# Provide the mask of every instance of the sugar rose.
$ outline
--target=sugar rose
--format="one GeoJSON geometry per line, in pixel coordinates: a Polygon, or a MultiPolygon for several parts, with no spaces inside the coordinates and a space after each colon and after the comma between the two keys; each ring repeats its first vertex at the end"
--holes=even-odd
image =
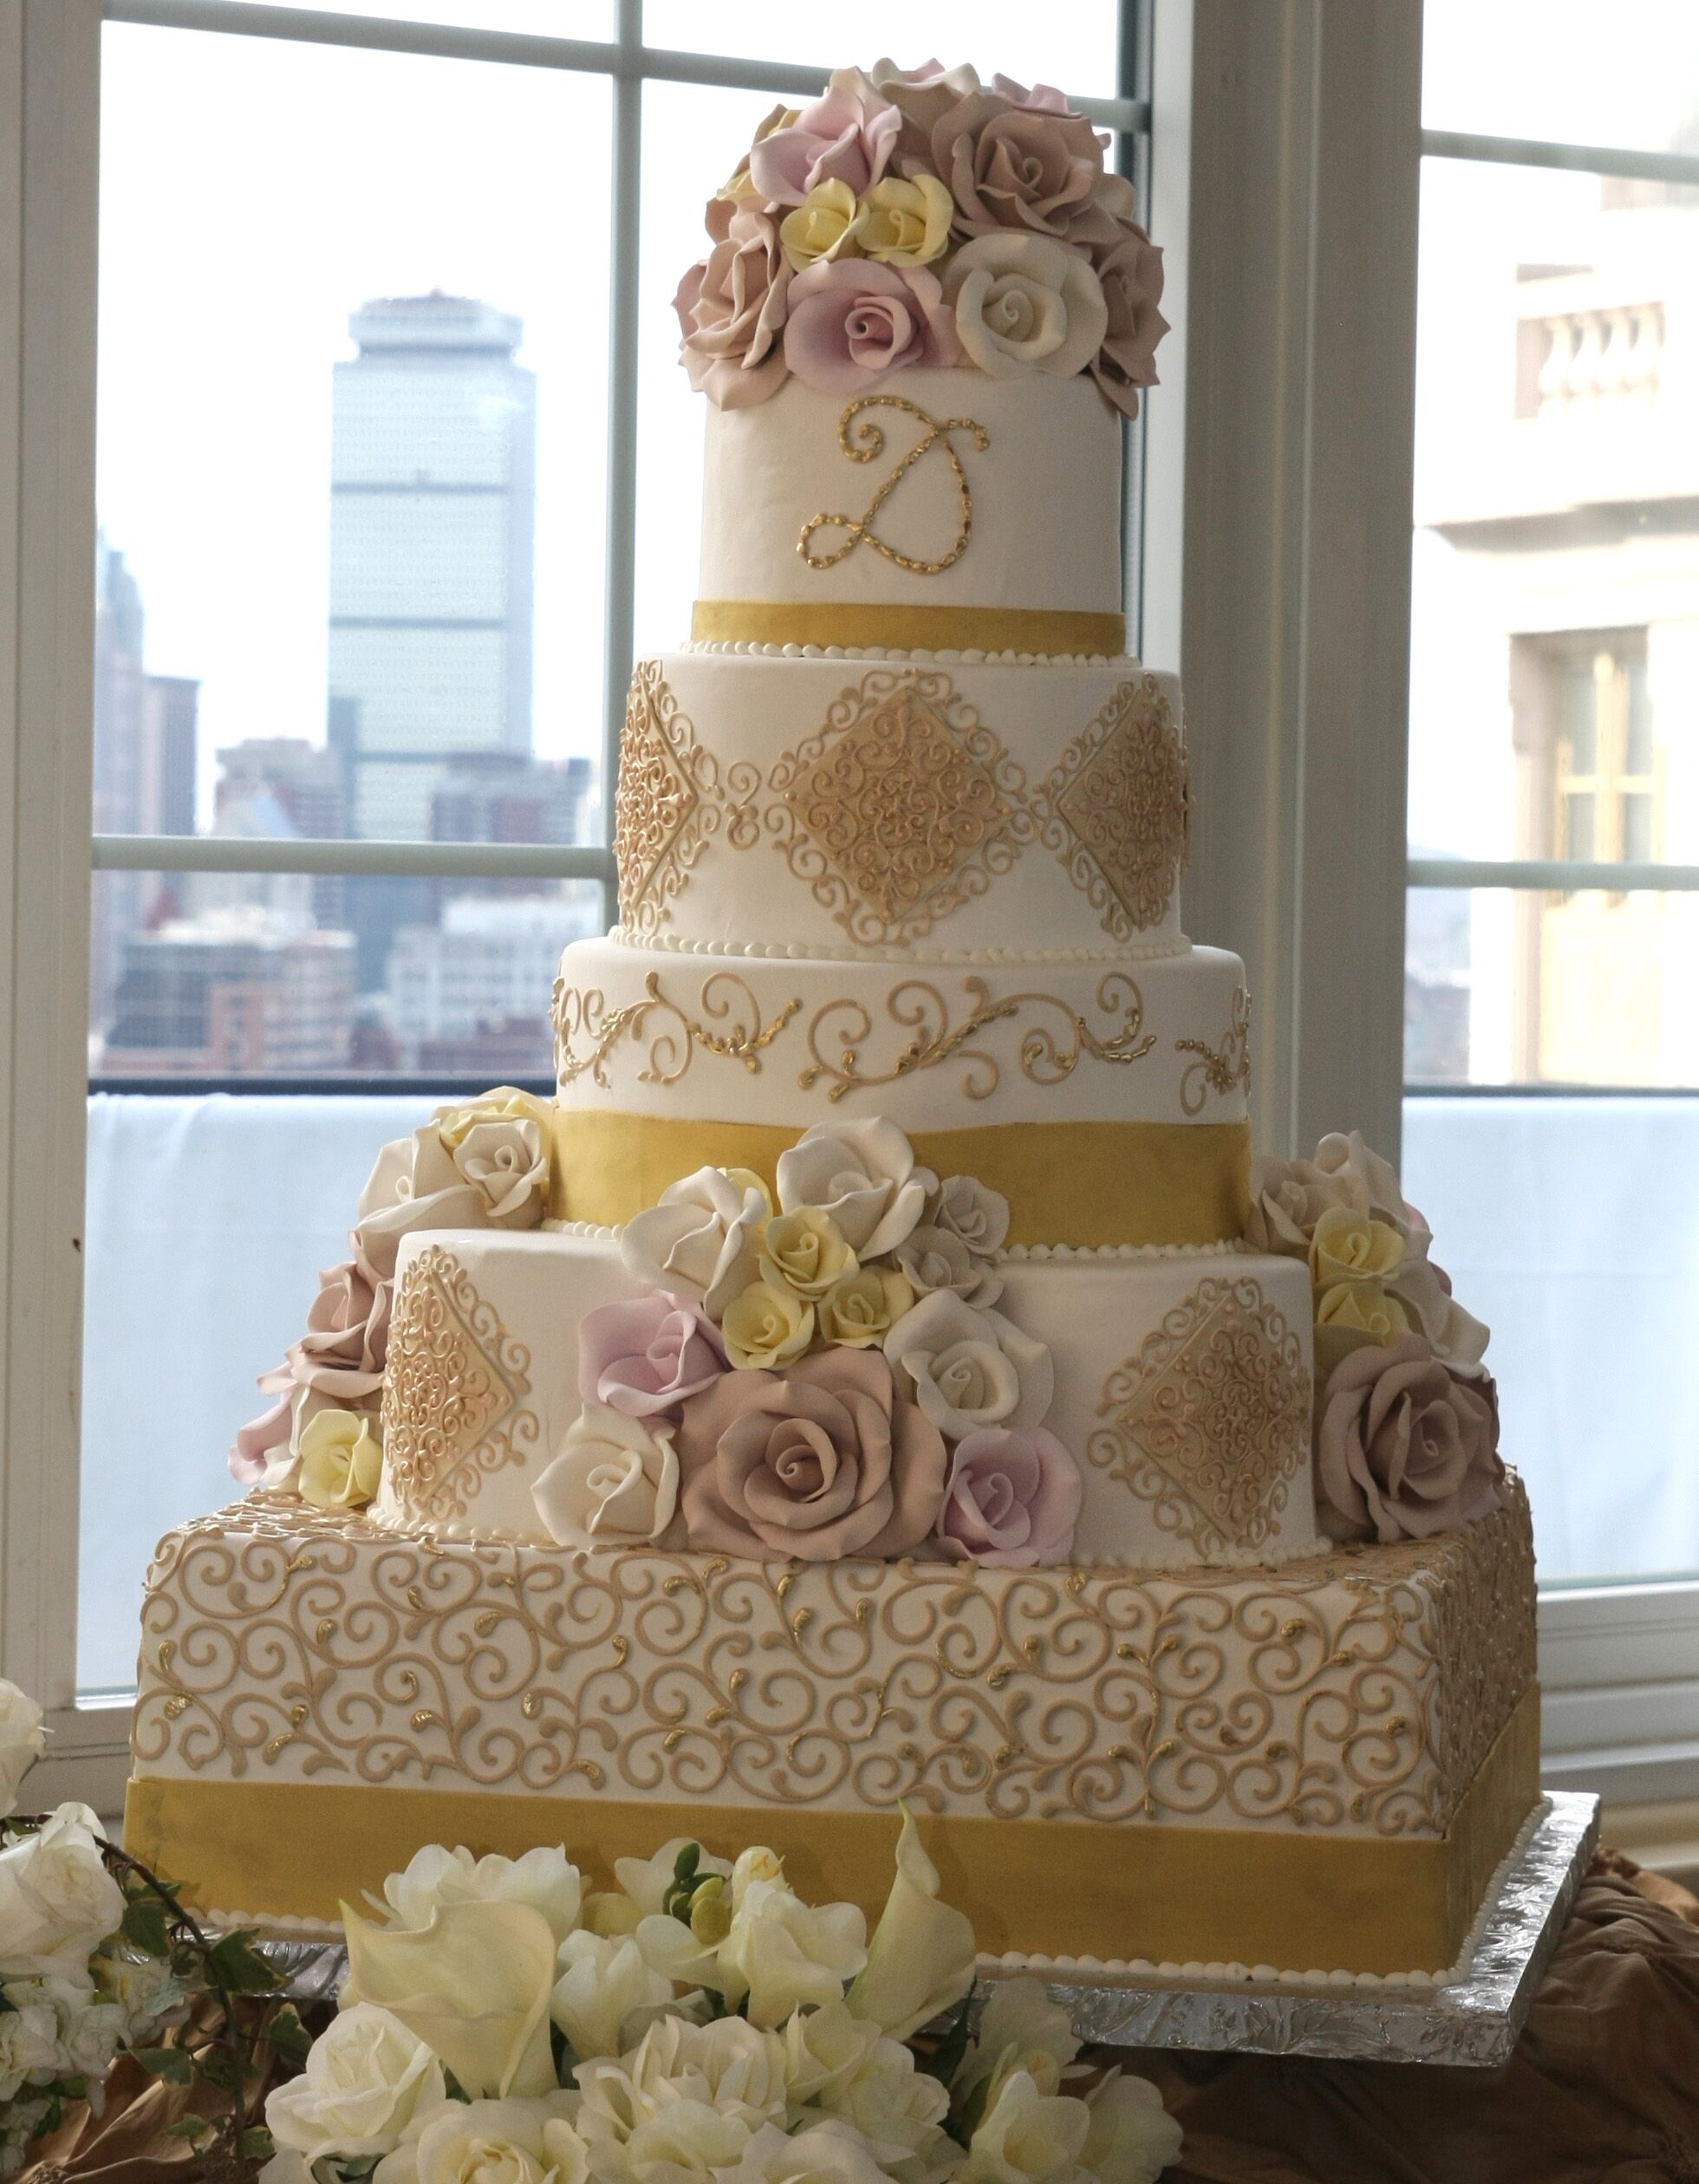
{"type": "Polygon", "coordinates": [[[370,1502],[377,1493],[381,1474],[381,1445],[368,1415],[332,1407],[317,1413],[301,1433],[299,1490],[303,1499],[319,1509],[359,1508],[370,1502]]]}
{"type": "Polygon", "coordinates": [[[889,175],[867,192],[862,201],[861,247],[867,256],[894,266],[922,267],[941,256],[948,246],[954,207],[949,191],[935,176],[922,173],[908,179],[889,175]]]}
{"type": "Polygon", "coordinates": [[[910,1141],[896,1124],[876,1118],[824,1122],[811,1126],[793,1146],[780,1154],[776,1170],[779,1204],[786,1211],[814,1206],[830,1214],[851,1247],[865,1260],[892,1252],[921,1219],[927,1199],[937,1179],[916,1164],[910,1141]]]}
{"type": "Polygon", "coordinates": [[[1157,383],[1154,352],[1169,326],[1158,308],[1163,284],[1162,251],[1138,225],[1129,223],[1117,228],[1114,243],[1093,257],[1107,311],[1103,341],[1088,367],[1103,395],[1128,418],[1136,416],[1140,389],[1157,383]]]}
{"type": "Polygon", "coordinates": [[[884,172],[902,123],[899,113],[859,71],[837,71],[824,94],[764,133],[752,149],[748,168],[754,188],[776,205],[798,205],[826,182],[838,182],[854,199],[876,183],[884,172]]]}
{"type": "Polygon", "coordinates": [[[587,1313],[578,1329],[579,1391],[586,1401],[605,1405],[635,1417],[675,1418],[683,1398],[701,1389],[727,1368],[721,1336],[699,1308],[685,1299],[654,1291],[638,1298],[611,1303],[587,1313]]]}
{"type": "Polygon", "coordinates": [[[1072,1543],[1084,1488],[1079,1471],[1063,1443],[1042,1427],[990,1427],[970,1433],[957,1444],[952,1454],[935,1537],[947,1555],[991,1566],[1028,1568],[1065,1562],[1072,1543]]]}
{"type": "Polygon", "coordinates": [[[793,281],[784,345],[786,363],[804,382],[830,393],[859,393],[889,372],[909,367],[954,364],[960,354],[954,319],[937,277],[921,268],[876,263],[867,259],[813,263],[793,281]]]}
{"type": "Polygon", "coordinates": [[[804,1206],[775,1216],[765,1224],[759,1240],[758,1276],[771,1290],[788,1290],[799,1297],[816,1302],[847,1275],[856,1271],[856,1255],[830,1215],[817,1206],[804,1206]]]}
{"type": "Polygon", "coordinates": [[[832,1561],[851,1554],[885,1558],[909,1551],[929,1532],[941,1501],[946,1458],[941,1435],[913,1404],[897,1399],[889,1367],[876,1351],[840,1348],[803,1360],[781,1374],[753,1371],[729,1375],[684,1405],[678,1435],[684,1514],[692,1546],[752,1558],[832,1561]]]}
{"type": "Polygon", "coordinates": [[[532,1498],[544,1527],[557,1544],[588,1550],[638,1546],[662,1540],[672,1524],[677,1504],[678,1467],[671,1424],[655,1417],[638,1417],[590,1401],[566,1433],[559,1453],[532,1485],[532,1498]]]}
{"type": "Polygon", "coordinates": [[[386,1359],[391,1301],[391,1284],[362,1257],[347,1260],[321,1274],[319,1290],[308,1313],[306,1334],[287,1352],[288,1371],[296,1384],[309,1388],[335,1402],[359,1404],[374,1396],[381,1388],[386,1359]]]}
{"type": "Polygon", "coordinates": [[[637,1213],[626,1225],[621,1237],[621,1257],[628,1274],[641,1285],[699,1302],[710,1318],[718,1320],[732,1300],[756,1278],[759,1230],[773,1209],[764,1183],[751,1173],[705,1167],[667,1188],[655,1206],[637,1213]]]}
{"type": "Polygon", "coordinates": [[[902,1271],[875,1264],[842,1277],[821,1301],[817,1314],[819,1332],[825,1344],[863,1348],[881,1345],[893,1325],[913,1306],[915,1290],[902,1271]]]}
{"type": "Polygon", "coordinates": [[[971,237],[1012,230],[1066,242],[1090,217],[1103,169],[1103,149],[1090,122],[1080,114],[1045,108],[1018,107],[995,92],[970,93],[939,117],[932,130],[934,164],[955,198],[957,231],[971,237]]]}
{"type": "MultiPolygon", "coordinates": [[[[779,225],[779,244],[794,274],[858,255],[864,215],[854,192],[842,181],[823,181],[816,186],[804,201],[785,215],[779,225]]],[[[789,351],[789,320],[798,299],[793,293],[787,297],[787,361],[794,371],[796,364],[789,351]]]]}
{"type": "Polygon", "coordinates": [[[771,397],[788,375],[781,343],[791,269],[781,245],[778,227],[766,213],[752,205],[718,202],[711,207],[710,232],[718,230],[709,256],[687,270],[673,300],[682,333],[680,354],[692,386],[722,409],[754,406],[771,397]]]}
{"type": "Polygon", "coordinates": [[[439,1108],[434,1116],[439,1134],[458,1173],[484,1196],[490,1225],[518,1230],[537,1225],[546,1211],[551,1170],[549,1109],[545,1102],[513,1087],[499,1087],[467,1106],[439,1108]]]}
{"type": "Polygon", "coordinates": [[[1461,1378],[1435,1356],[1422,1337],[1405,1334],[1390,1342],[1356,1349],[1334,1368],[1325,1391],[1318,1415],[1316,1477],[1322,1514],[1346,1536],[1371,1532],[1383,1543],[1407,1537],[1424,1537],[1470,1523],[1499,1506],[1504,1468],[1499,1454],[1496,1392],[1489,1377],[1461,1378]]]}
{"type": "Polygon", "coordinates": [[[939,1291],[925,1298],[895,1326],[884,1349],[904,1393],[912,1388],[914,1401],[939,1430],[956,1440],[987,1426],[1029,1427],[1039,1425],[1050,1407],[1054,1388],[1053,1361],[1047,1346],[1028,1336],[999,1314],[973,1309],[951,1292],[939,1291]]]}
{"type": "Polygon", "coordinates": [[[1005,1287],[991,1260],[977,1256],[958,1234],[928,1223],[916,1227],[896,1250],[895,1262],[918,1295],[924,1297],[941,1291],[953,1292],[968,1304],[983,1307],[994,1303],[1005,1287]]]}
{"type": "Polygon", "coordinates": [[[731,1302],[723,1317],[722,1332],[730,1364],[739,1370],[759,1370],[783,1366],[802,1357],[812,1342],[816,1323],[815,1307],[787,1286],[776,1287],[758,1280],[731,1302]]]}
{"type": "Polygon", "coordinates": [[[1101,347],[1108,322],[1101,283],[1087,260],[1063,244],[1038,235],[999,232],[979,237],[958,251],[944,276],[945,292],[954,309],[958,337],[969,359],[992,378],[1006,379],[1034,374],[1071,377],[1086,370],[1101,347]]]}

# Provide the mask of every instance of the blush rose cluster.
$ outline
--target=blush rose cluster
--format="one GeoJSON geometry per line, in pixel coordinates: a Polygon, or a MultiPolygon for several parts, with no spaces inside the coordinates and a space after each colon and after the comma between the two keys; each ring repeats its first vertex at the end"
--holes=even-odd
{"type": "Polygon", "coordinates": [[[1008,1229],[1007,1203],[968,1176],[940,1179],[917,1165],[909,1141],[894,1123],[876,1119],[817,1124],[778,1157],[775,1193],[753,1172],[706,1167],[674,1184],[624,1229],[621,1255],[638,1293],[588,1313],[578,1329],[579,1413],[532,1492],[542,1522],[557,1544],[586,1549],[661,1544],[767,1560],[887,1559],[915,1553],[1019,1568],[1064,1561],[1073,1543],[1083,1486],[1072,1456],[1045,1425],[1055,1386],[1051,1353],[994,1308],[1003,1289],[995,1258],[1008,1229]]]}
{"type": "Polygon", "coordinates": [[[535,1227],[545,1218],[552,1158],[547,1102],[504,1085],[465,1105],[442,1107],[413,1134],[384,1146],[359,1198],[347,1259],[323,1271],[303,1334],[257,1385],[277,1399],[265,1414],[239,1430],[227,1460],[232,1475],[243,1485],[292,1490],[319,1509],[357,1508],[374,1498],[381,1471],[381,1395],[387,1350],[392,1290],[401,1238],[417,1230],[535,1227]]]}
{"type": "Polygon", "coordinates": [[[1499,1453],[1499,1414],[1495,1384],[1482,1362],[1489,1330],[1455,1301],[1448,1277],[1432,1258],[1429,1225],[1405,1201],[1396,1171],[1354,1134],[1324,1136],[1312,1160],[1260,1159],[1253,1165],[1248,1239],[1254,1248],[1306,1259],[1312,1278],[1317,1388],[1315,1471],[1318,1516],[1328,1532],[1340,1539],[1424,1537],[1473,1522],[1500,1506],[1505,1469],[1499,1453]]]}
{"type": "Polygon", "coordinates": [[[273,2150],[263,2184],[1152,2184],[1181,2152],[1181,2134],[1149,2081],[1083,2064],[1068,2018],[1035,1979],[997,1980],[968,2039],[977,1946],[970,1921],[941,1898],[940,1875],[905,1811],[889,1897],[872,1934],[858,1905],[805,1901],[770,1848],[752,1845],[730,1860],[677,1837],[648,1857],[615,1858],[612,1888],[594,1889],[558,1845],[511,1858],[429,1846],[387,1880],[370,1916],[342,1906],[349,1976],[301,2072],[270,2092],[265,2109],[273,2150]],[[947,2015],[954,2030],[928,2054],[908,2044],[926,2025],[947,2015]]]}
{"type": "Polygon", "coordinates": [[[1090,374],[1113,407],[1135,415],[1140,387],[1155,383],[1155,351],[1163,332],[1162,255],[1136,220],[1132,184],[1104,166],[1105,142],[1057,90],[996,76],[987,88],[972,68],[929,62],[907,71],[883,59],[869,68],[836,71],[822,97],[801,109],[775,108],[706,214],[710,251],[685,275],[674,300],[690,382],[720,407],[744,407],[769,399],[791,374],[830,393],[861,393],[898,368],[965,365],[997,378],[1090,374]]]}

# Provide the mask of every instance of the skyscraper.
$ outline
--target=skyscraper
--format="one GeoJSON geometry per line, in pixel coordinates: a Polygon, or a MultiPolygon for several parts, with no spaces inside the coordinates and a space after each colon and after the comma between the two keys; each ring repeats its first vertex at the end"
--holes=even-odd
{"type": "Polygon", "coordinates": [[[348,320],[359,355],[334,367],[329,688],[348,771],[350,835],[366,838],[429,838],[433,803],[452,754],[531,752],[535,422],[535,378],[514,361],[523,322],[478,301],[437,293],[368,302],[348,320]]]}

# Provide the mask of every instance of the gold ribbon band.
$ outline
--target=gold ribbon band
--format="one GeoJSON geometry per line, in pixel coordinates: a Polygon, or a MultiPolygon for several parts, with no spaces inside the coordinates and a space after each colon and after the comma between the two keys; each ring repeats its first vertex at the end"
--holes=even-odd
{"type": "MultiPolygon", "coordinates": [[[[948,1901],[970,1916],[981,1949],[1376,1972],[1444,1969],[1455,1960],[1487,1885],[1538,1796],[1538,1690],[1530,1688],[1506,1726],[1442,1839],[1345,1836],[1320,1828],[1271,1830],[930,1815],[921,1824],[948,1901]]],[[[647,1855],[672,1836],[692,1836],[723,1856],[759,1842],[778,1851],[805,1899],[854,1901],[875,1919],[890,1885],[896,1816],[784,1807],[742,1808],[363,1785],[140,1778],[129,1784],[123,1840],[133,1856],[184,1886],[185,1902],[201,1910],[335,1921],[339,1897],[355,1902],[429,1842],[513,1855],[540,1843],[563,1843],[576,1862],[607,1888],[615,1856],[647,1855]]]]}
{"type": "Polygon", "coordinates": [[[1043,655],[1120,655],[1125,649],[1125,617],[1118,613],[921,604],[698,600],[693,608],[692,638],[698,642],[958,651],[1013,652],[1043,655]]]}
{"type": "MultiPolygon", "coordinates": [[[[1249,1123],[1071,1122],[990,1125],[914,1134],[916,1160],[941,1175],[967,1173],[1006,1196],[1012,1208],[1008,1243],[1023,1245],[1206,1245],[1240,1238],[1249,1213],[1249,1123]]],[[[617,1227],[655,1202],[668,1186],[704,1166],[749,1167],[772,1183],[778,1155],[797,1141],[797,1130],[777,1126],[632,1115],[604,1110],[557,1109],[553,1122],[555,1159],[550,1212],[558,1219],[617,1227]]]]}

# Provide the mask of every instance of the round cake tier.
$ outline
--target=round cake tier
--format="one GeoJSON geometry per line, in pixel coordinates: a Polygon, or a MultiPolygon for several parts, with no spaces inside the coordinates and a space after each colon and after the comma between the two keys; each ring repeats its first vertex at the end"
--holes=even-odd
{"type": "Polygon", "coordinates": [[[762,944],[816,953],[931,948],[1050,959],[1059,951],[1143,952],[1181,946],[1179,883],[1187,847],[1188,796],[1178,684],[1127,659],[1026,663],[999,660],[779,655],[692,651],[642,660],[632,679],[615,813],[622,924],[628,932],[719,946],[762,944]]]}
{"type": "Polygon", "coordinates": [[[1089,380],[1036,376],[998,380],[973,370],[930,369],[892,374],[874,394],[825,393],[791,378],[771,400],[752,407],[707,410],[700,581],[693,635],[713,640],[1001,649],[1044,653],[1117,653],[1123,648],[1119,420],[1089,380]]]}
{"type": "MultiPolygon", "coordinates": [[[[1045,1422],[1079,1466],[1084,1487],[1071,1558],[1076,1564],[1168,1568],[1273,1563],[1313,1545],[1309,1269],[1299,1260],[1221,1251],[1001,1258],[997,1312],[1051,1355],[1055,1393],[1045,1422]]],[[[615,1233],[415,1232],[400,1245],[383,1411],[384,1472],[377,1516],[397,1525],[425,1524],[446,1536],[548,1539],[531,1492],[581,1413],[577,1327],[594,1308],[642,1294],[625,1267],[615,1233]]]]}

